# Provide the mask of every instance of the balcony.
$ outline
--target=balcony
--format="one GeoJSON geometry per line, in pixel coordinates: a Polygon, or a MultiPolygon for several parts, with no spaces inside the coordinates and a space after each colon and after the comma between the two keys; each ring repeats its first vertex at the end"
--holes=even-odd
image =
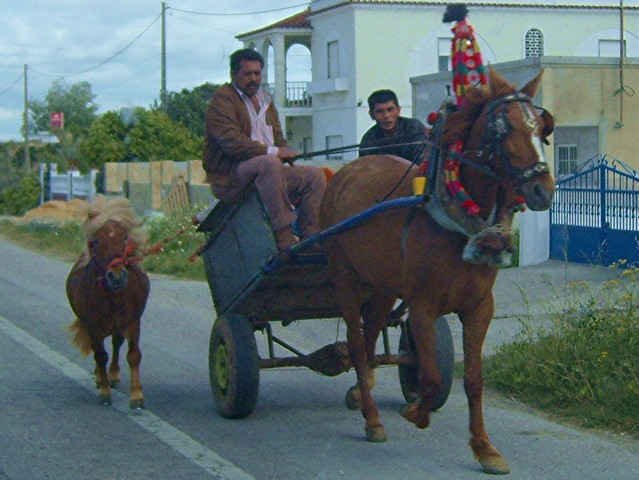
{"type": "MultiPolygon", "coordinates": [[[[286,92],[285,101],[283,106],[287,108],[310,108],[312,105],[312,99],[309,90],[309,86],[310,82],[302,81],[296,81],[294,82],[286,82],[286,92]]],[[[273,97],[275,92],[275,86],[272,82],[267,85],[268,91],[273,97]]]]}

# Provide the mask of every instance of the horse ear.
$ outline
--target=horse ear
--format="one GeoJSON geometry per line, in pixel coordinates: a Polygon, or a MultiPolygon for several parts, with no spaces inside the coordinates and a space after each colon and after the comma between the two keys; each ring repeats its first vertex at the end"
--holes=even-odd
{"type": "Polygon", "coordinates": [[[542,68],[538,74],[523,87],[521,88],[521,92],[527,95],[531,98],[534,97],[541,83],[542,76],[543,76],[544,71],[542,68]]]}
{"type": "Polygon", "coordinates": [[[542,132],[541,135],[543,140],[545,144],[549,144],[547,137],[553,132],[554,128],[554,117],[546,109],[542,108],[540,112],[540,116],[543,122],[542,132]]]}
{"type": "Polygon", "coordinates": [[[493,68],[489,66],[488,71],[489,84],[491,95],[494,97],[504,95],[515,91],[515,87],[508,82],[493,68]]]}

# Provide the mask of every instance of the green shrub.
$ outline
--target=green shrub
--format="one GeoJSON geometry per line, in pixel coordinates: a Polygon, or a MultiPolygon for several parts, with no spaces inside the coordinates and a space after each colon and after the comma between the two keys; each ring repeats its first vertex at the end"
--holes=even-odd
{"type": "Polygon", "coordinates": [[[150,272],[168,274],[184,278],[203,280],[205,276],[201,259],[196,256],[193,262],[189,259],[205,241],[204,235],[196,231],[196,227],[192,225],[191,219],[195,210],[188,209],[181,212],[166,216],[148,219],[145,224],[149,235],[149,242],[150,246],[167,239],[172,239],[163,245],[162,253],[146,256],[143,265],[150,272]],[[176,237],[177,233],[183,229],[183,233],[176,237]]]}
{"type": "Polygon", "coordinates": [[[6,187],[0,194],[0,212],[11,215],[21,215],[38,205],[40,196],[40,186],[38,178],[34,175],[26,175],[21,179],[17,185],[6,187]]]}
{"type": "Polygon", "coordinates": [[[573,306],[554,318],[554,328],[542,329],[525,328],[524,332],[516,342],[502,346],[484,365],[487,384],[533,405],[570,418],[587,427],[601,427],[613,430],[639,434],[639,338],[639,326],[637,270],[625,270],[619,279],[608,282],[599,290],[591,292],[573,306]]]}

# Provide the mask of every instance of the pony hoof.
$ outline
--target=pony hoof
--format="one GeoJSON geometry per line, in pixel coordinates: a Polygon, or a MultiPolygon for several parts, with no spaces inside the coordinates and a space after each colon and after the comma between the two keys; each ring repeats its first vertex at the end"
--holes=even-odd
{"type": "Polygon", "coordinates": [[[384,427],[380,425],[381,426],[370,427],[366,427],[366,440],[370,442],[377,443],[381,443],[386,441],[387,437],[385,433],[384,427]]]}
{"type": "Polygon", "coordinates": [[[347,392],[345,398],[345,402],[348,409],[353,410],[357,410],[361,409],[361,395],[358,387],[353,385],[347,392]]]}
{"type": "Polygon", "coordinates": [[[138,399],[136,400],[130,400],[129,406],[131,408],[129,409],[140,410],[144,408],[144,399],[138,399]]]}
{"type": "Polygon", "coordinates": [[[112,404],[111,395],[101,394],[99,396],[99,403],[102,405],[106,406],[110,406],[112,404]]]}
{"type": "Polygon", "coordinates": [[[510,469],[508,464],[504,458],[500,455],[496,456],[490,456],[483,459],[478,459],[481,465],[484,472],[488,474],[492,474],[501,475],[510,473],[510,469]]]}
{"type": "Polygon", "coordinates": [[[117,388],[119,386],[120,382],[119,380],[112,380],[108,383],[110,383],[111,388],[117,388]]]}

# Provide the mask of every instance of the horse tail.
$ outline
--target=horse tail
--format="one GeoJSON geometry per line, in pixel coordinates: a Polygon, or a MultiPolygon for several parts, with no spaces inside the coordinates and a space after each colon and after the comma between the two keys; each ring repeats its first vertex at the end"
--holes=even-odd
{"type": "Polygon", "coordinates": [[[91,340],[86,325],[77,318],[72,324],[68,326],[68,330],[73,334],[73,339],[72,341],[78,348],[83,355],[86,356],[91,352],[91,340]]]}

